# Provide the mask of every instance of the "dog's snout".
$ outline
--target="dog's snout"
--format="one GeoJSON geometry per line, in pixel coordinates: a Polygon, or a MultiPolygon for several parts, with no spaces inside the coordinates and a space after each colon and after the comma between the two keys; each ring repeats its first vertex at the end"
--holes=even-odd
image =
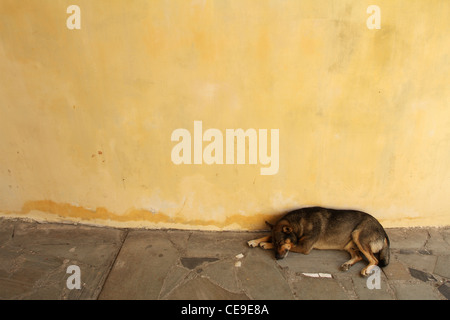
{"type": "Polygon", "coordinates": [[[286,243],[279,247],[275,250],[275,256],[277,260],[278,260],[282,259],[286,257],[288,253],[291,248],[291,244],[290,243],[286,243]]]}
{"type": "Polygon", "coordinates": [[[287,256],[288,250],[283,250],[285,251],[276,251],[275,256],[277,260],[279,260],[283,259],[287,256]]]}

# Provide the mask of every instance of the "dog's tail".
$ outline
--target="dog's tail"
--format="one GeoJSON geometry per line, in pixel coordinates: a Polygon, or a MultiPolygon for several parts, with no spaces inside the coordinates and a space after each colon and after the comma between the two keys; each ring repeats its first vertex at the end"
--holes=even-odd
{"type": "Polygon", "coordinates": [[[390,260],[390,242],[388,237],[385,233],[385,237],[384,241],[383,246],[379,253],[379,265],[380,267],[384,267],[388,265],[390,260]]]}

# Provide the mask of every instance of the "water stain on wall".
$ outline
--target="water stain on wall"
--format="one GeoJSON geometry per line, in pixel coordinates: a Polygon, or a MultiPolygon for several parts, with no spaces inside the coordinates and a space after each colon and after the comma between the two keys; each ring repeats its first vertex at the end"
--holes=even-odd
{"type": "Polygon", "coordinates": [[[123,223],[137,222],[144,226],[154,226],[160,224],[164,226],[171,225],[176,225],[181,228],[193,228],[206,227],[224,230],[231,229],[236,229],[236,225],[243,229],[258,230],[265,229],[264,225],[266,220],[273,222],[279,218],[279,215],[261,214],[257,214],[249,216],[245,216],[241,214],[236,214],[228,216],[223,221],[208,219],[191,219],[181,216],[170,216],[166,214],[142,209],[131,209],[122,215],[112,212],[103,207],[99,207],[95,209],[91,209],[67,203],[59,203],[49,200],[40,200],[36,201],[27,201],[23,206],[21,210],[16,212],[12,211],[6,213],[17,216],[27,216],[34,211],[54,215],[61,218],[68,219],[80,219],[86,223],[94,221],[108,221],[113,225],[123,223]]]}

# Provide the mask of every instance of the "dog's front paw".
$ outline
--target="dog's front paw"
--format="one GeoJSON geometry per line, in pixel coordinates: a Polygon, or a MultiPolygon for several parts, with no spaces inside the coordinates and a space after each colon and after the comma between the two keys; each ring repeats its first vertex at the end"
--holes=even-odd
{"type": "Polygon", "coordinates": [[[251,240],[247,242],[248,246],[254,248],[252,247],[257,247],[259,244],[259,242],[255,240],[251,240]]]}
{"type": "Polygon", "coordinates": [[[268,249],[272,249],[273,248],[273,244],[269,242],[263,242],[259,244],[260,246],[261,247],[266,250],[268,249]]]}

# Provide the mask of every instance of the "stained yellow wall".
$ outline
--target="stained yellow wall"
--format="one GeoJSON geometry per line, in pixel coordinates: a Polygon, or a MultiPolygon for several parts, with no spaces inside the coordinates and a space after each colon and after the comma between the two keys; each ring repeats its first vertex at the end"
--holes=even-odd
{"type": "Polygon", "coordinates": [[[0,215],[51,221],[73,221],[115,226],[160,228],[229,229],[262,229],[264,221],[285,210],[308,205],[360,209],[371,213],[386,226],[450,225],[450,63],[450,1],[444,0],[304,0],[108,0],[0,0],[0,215]],[[279,129],[279,171],[273,175],[260,175],[261,164],[174,164],[171,160],[172,147],[171,134],[176,128],[185,128],[193,134],[194,121],[202,121],[203,129],[216,128],[225,133],[226,129],[279,129]],[[377,4],[381,10],[381,30],[371,30],[366,27],[367,6],[377,4]],[[68,30],[66,8],[73,3],[81,8],[81,30],[68,30]]]}

